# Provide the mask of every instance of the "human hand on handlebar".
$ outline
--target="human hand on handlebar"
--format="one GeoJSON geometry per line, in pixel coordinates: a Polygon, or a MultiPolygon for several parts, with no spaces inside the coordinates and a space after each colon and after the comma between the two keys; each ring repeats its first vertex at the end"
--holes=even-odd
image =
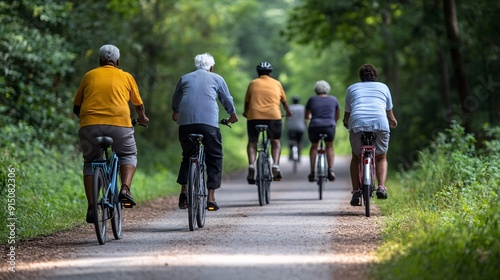
{"type": "Polygon", "coordinates": [[[231,114],[229,118],[227,120],[228,123],[234,123],[238,121],[239,120],[237,115],[236,114],[236,113],[232,114],[231,114]]]}

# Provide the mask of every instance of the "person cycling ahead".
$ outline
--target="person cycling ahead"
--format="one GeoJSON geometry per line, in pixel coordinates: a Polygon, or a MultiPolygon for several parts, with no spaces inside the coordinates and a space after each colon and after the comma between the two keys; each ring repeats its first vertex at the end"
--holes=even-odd
{"type": "Polygon", "coordinates": [[[299,95],[292,98],[292,105],[288,106],[293,116],[286,118],[285,125],[288,132],[289,145],[290,151],[290,159],[292,159],[292,154],[293,142],[297,143],[298,151],[298,158],[300,162],[300,158],[301,144],[303,135],[306,128],[305,113],[305,106],[299,103],[300,101],[299,95]]]}
{"type": "Polygon", "coordinates": [[[388,199],[387,190],[385,184],[388,166],[386,156],[388,150],[390,135],[390,128],[396,128],[397,121],[393,113],[393,106],[391,94],[389,88],[383,83],[377,82],[378,76],[378,71],[372,64],[363,64],[359,70],[359,76],[361,81],[351,85],[347,88],[345,106],[345,112],[343,121],[344,125],[349,131],[352,156],[350,167],[350,171],[352,184],[352,194],[351,205],[355,206],[359,205],[360,198],[359,187],[359,161],[362,144],[361,137],[362,132],[374,132],[376,136],[374,145],[376,148],[376,175],[378,182],[378,187],[376,193],[378,199],[388,199]]]}
{"type": "Polygon", "coordinates": [[[246,92],[243,116],[247,118],[247,132],[248,136],[247,153],[249,166],[247,180],[249,184],[255,184],[255,168],[254,164],[256,157],[258,134],[255,126],[261,124],[268,125],[267,133],[271,142],[271,155],[273,160],[272,171],[274,180],[279,181],[282,177],[279,165],[281,150],[281,144],[280,140],[282,131],[282,117],[280,105],[284,108],[287,117],[292,116],[287,104],[284,90],[281,83],[270,76],[273,69],[272,65],[268,62],[261,62],[256,68],[259,77],[251,81],[246,92]]]}
{"type": "Polygon", "coordinates": [[[103,45],[99,50],[99,56],[100,66],[86,73],[83,77],[73,101],[74,105],[73,112],[80,120],[79,139],[84,161],[83,170],[83,179],[88,205],[86,219],[87,223],[93,223],[94,215],[92,211],[93,199],[92,190],[93,184],[92,161],[102,158],[102,149],[95,143],[94,139],[99,136],[108,136],[114,139],[112,146],[119,159],[121,182],[122,183],[119,198],[121,202],[135,203],[130,192],[131,184],[136,170],[137,158],[137,151],[133,127],[131,121],[129,102],[133,104],[138,115],[138,124],[147,124],[149,120],[146,115],[144,105],[135,80],[130,74],[118,68],[120,61],[120,51],[115,45],[103,45]]]}
{"type": "Polygon", "coordinates": [[[328,164],[328,181],[335,181],[335,174],[333,170],[334,162],[334,142],[336,131],[336,124],[340,116],[340,107],[336,97],[329,95],[330,87],[327,81],[322,80],[316,82],[314,89],[316,95],[309,98],[305,108],[306,108],[305,118],[310,119],[308,131],[309,138],[311,142],[310,153],[310,168],[311,172],[308,177],[309,182],[314,182],[315,178],[315,173],[314,173],[318,147],[320,138],[319,134],[324,134],[328,135],[325,139],[327,160],[328,164]]]}

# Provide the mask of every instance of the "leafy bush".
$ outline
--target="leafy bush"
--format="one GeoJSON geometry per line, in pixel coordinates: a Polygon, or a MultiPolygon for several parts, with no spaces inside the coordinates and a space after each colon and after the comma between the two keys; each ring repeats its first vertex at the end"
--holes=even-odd
{"type": "Polygon", "coordinates": [[[379,250],[380,263],[376,268],[378,278],[383,279],[484,279],[493,278],[500,274],[498,263],[500,259],[500,216],[499,210],[500,180],[500,163],[494,154],[482,154],[476,152],[474,146],[475,140],[473,136],[465,133],[462,127],[453,124],[450,129],[439,135],[429,149],[422,151],[419,162],[409,171],[400,174],[392,184],[391,199],[388,204],[379,204],[384,212],[388,213],[385,230],[386,240],[379,250]]]}

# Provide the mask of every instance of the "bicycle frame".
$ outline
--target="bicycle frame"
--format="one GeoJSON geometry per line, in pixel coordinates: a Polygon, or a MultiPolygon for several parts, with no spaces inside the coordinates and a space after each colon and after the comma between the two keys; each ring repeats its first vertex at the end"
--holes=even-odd
{"type": "Polygon", "coordinates": [[[118,191],[117,186],[118,162],[118,158],[116,154],[112,151],[111,156],[109,154],[109,149],[113,150],[108,146],[102,146],[104,155],[102,160],[92,162],[92,171],[94,172],[95,168],[101,167],[104,172],[105,177],[108,188],[104,198],[105,198],[104,204],[109,208],[114,209],[114,205],[110,198],[110,197],[114,197],[118,199],[117,195],[118,191]]]}
{"type": "Polygon", "coordinates": [[[326,147],[325,138],[328,136],[324,134],[319,134],[320,138],[318,146],[317,154],[316,159],[316,166],[315,171],[316,177],[316,181],[318,185],[319,195],[319,199],[322,199],[323,193],[324,188],[328,177],[327,170],[327,166],[328,166],[327,162],[326,147]]]}
{"type": "Polygon", "coordinates": [[[188,209],[189,227],[192,232],[195,228],[196,223],[200,229],[204,226],[206,214],[207,192],[205,181],[205,155],[203,143],[202,144],[203,135],[199,134],[190,134],[188,137],[196,146],[194,154],[190,156],[189,162],[188,179],[188,209]]]}
{"type": "Polygon", "coordinates": [[[260,206],[264,206],[264,200],[267,205],[270,201],[270,184],[273,178],[271,173],[269,159],[270,158],[269,151],[270,141],[267,134],[268,125],[256,125],[255,128],[259,131],[257,153],[257,171],[256,182],[258,187],[259,203],[260,206]]]}
{"type": "Polygon", "coordinates": [[[363,199],[360,201],[364,201],[365,211],[366,218],[370,216],[370,199],[373,198],[373,195],[375,188],[376,166],[375,165],[376,147],[372,144],[376,136],[373,132],[361,132],[361,140],[363,144],[361,148],[360,156],[359,161],[359,180],[360,186],[359,190],[363,199]]]}

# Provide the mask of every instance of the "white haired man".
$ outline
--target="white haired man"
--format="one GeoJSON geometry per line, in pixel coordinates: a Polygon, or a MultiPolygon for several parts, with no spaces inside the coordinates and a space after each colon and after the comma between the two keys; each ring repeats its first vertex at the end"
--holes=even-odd
{"type": "Polygon", "coordinates": [[[74,105],[73,110],[75,114],[80,120],[79,138],[84,160],[83,178],[88,204],[86,222],[93,223],[92,207],[93,203],[92,189],[93,185],[92,161],[102,157],[102,152],[99,146],[95,144],[94,139],[99,136],[108,136],[113,138],[113,148],[119,158],[121,179],[121,188],[119,198],[121,202],[135,204],[130,191],[132,180],[136,170],[137,160],[137,152],[130,112],[129,101],[133,104],[138,115],[137,120],[139,124],[147,124],[149,120],[145,113],[145,108],[135,80],[130,74],[118,68],[120,61],[120,51],[115,45],[103,45],[99,50],[99,58],[100,66],[86,73],[81,82],[73,101],[74,105]]]}
{"type": "Polygon", "coordinates": [[[215,190],[220,188],[222,175],[222,163],[223,157],[221,133],[219,127],[219,114],[218,99],[229,115],[228,123],[236,123],[238,119],[232,97],[225,81],[221,76],[213,72],[215,60],[209,53],[196,55],[195,62],[196,70],[182,76],[176,86],[172,100],[172,118],[179,126],[179,139],[182,149],[182,160],[177,180],[181,187],[181,193],[179,197],[179,208],[187,209],[187,187],[189,163],[189,159],[195,150],[194,145],[187,137],[192,133],[202,134],[204,137],[202,141],[205,148],[208,196],[207,201],[207,210],[216,212],[219,208],[215,199],[215,190]]]}

